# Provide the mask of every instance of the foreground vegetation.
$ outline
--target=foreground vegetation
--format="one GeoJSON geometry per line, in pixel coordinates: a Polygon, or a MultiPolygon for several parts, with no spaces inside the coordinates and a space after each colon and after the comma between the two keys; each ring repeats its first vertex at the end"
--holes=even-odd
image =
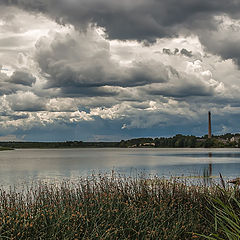
{"type": "MultiPolygon", "coordinates": [[[[7,239],[170,239],[200,239],[199,234],[208,236],[212,233],[223,234],[222,230],[216,229],[213,214],[215,207],[210,199],[218,199],[227,204],[230,196],[234,195],[236,199],[240,199],[238,191],[230,188],[224,190],[216,185],[211,187],[197,186],[180,183],[176,179],[168,180],[156,178],[151,180],[100,176],[85,180],[81,180],[77,183],[64,182],[60,184],[46,184],[40,183],[19,192],[12,190],[7,192],[2,189],[0,193],[0,239],[7,239]]],[[[233,204],[233,209],[237,206],[233,204]]]]}

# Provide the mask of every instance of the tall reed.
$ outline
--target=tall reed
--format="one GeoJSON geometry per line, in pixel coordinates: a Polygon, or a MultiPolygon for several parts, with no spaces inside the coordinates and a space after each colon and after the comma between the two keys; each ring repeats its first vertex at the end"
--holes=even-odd
{"type": "MultiPolygon", "coordinates": [[[[192,232],[208,235],[212,232],[212,216],[208,209],[214,208],[207,199],[213,196],[220,199],[223,199],[222,193],[217,186],[206,187],[187,184],[176,179],[167,180],[163,178],[146,179],[142,178],[127,178],[113,174],[109,177],[104,175],[92,176],[87,179],[81,179],[77,182],[72,183],[66,180],[60,184],[53,184],[37,183],[19,192],[15,190],[7,191],[0,189],[0,239],[170,239],[194,239],[199,237],[192,232]]],[[[231,190],[225,189],[230,192],[231,190]]]]}
{"type": "Polygon", "coordinates": [[[212,218],[214,221],[212,225],[213,227],[212,233],[208,235],[204,235],[198,234],[206,239],[217,240],[227,239],[230,240],[240,240],[240,203],[239,190],[237,186],[231,194],[223,188],[221,190],[222,194],[222,198],[216,197],[210,197],[210,203],[213,208],[209,210],[212,215],[212,218]]]}

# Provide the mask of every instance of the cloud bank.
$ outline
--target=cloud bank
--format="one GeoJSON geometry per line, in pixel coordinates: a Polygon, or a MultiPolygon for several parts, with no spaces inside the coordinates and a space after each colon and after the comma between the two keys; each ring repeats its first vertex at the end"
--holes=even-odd
{"type": "Polygon", "coordinates": [[[221,133],[227,129],[238,131],[240,76],[239,68],[240,58],[239,46],[240,12],[240,2],[232,0],[228,1],[177,1],[137,0],[127,1],[91,0],[51,1],[37,0],[5,0],[0,2],[0,97],[1,101],[0,114],[1,135],[28,139],[50,140],[54,132],[57,136],[52,140],[76,139],[101,139],[118,139],[146,135],[157,136],[177,133],[204,134],[206,130],[205,116],[208,110],[212,111],[217,123],[215,133],[221,133]]]}

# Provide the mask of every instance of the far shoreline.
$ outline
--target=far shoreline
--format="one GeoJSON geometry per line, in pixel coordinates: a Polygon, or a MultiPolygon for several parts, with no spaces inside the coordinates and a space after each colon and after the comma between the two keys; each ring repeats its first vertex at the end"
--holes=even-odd
{"type": "Polygon", "coordinates": [[[136,138],[127,140],[115,141],[110,142],[104,141],[95,142],[73,141],[61,141],[57,142],[49,141],[50,142],[44,141],[4,141],[0,142],[0,151],[5,150],[9,150],[23,148],[30,148],[47,149],[49,148],[53,149],[68,148],[174,148],[236,148],[240,148],[240,133],[233,134],[228,132],[227,134],[215,136],[214,135],[210,136],[206,135],[199,137],[191,135],[186,135],[178,134],[172,137],[157,137],[153,138],[149,137],[136,138]]]}

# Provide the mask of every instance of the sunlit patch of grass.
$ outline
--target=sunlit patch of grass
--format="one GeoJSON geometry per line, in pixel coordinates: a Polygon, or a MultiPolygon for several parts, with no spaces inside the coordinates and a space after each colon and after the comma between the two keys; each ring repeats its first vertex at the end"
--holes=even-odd
{"type": "MultiPolygon", "coordinates": [[[[214,196],[222,200],[222,193],[217,185],[212,187],[190,185],[173,178],[170,180],[158,178],[157,177],[151,180],[142,178],[126,178],[112,174],[112,176],[93,176],[88,179],[82,179],[75,183],[63,182],[60,185],[39,183],[19,193],[13,190],[8,192],[0,189],[0,238],[21,239],[172,239],[194,239],[199,237],[191,232],[201,233],[207,235],[211,233],[212,229],[211,221],[212,216],[209,210],[212,206],[207,199],[214,196]]],[[[225,191],[233,191],[230,189],[225,191]]]]}

